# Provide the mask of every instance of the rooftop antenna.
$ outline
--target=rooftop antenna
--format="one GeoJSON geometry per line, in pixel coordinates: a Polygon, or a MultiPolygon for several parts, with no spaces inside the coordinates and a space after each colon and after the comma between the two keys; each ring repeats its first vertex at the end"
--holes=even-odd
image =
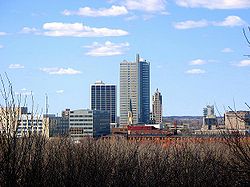
{"type": "Polygon", "coordinates": [[[46,118],[48,115],[48,106],[49,108],[48,103],[48,96],[46,92],[45,97],[46,95],[45,102],[45,110],[46,118]]]}
{"type": "Polygon", "coordinates": [[[138,52],[136,55],[136,62],[139,63],[140,59],[139,54],[138,52]]]}

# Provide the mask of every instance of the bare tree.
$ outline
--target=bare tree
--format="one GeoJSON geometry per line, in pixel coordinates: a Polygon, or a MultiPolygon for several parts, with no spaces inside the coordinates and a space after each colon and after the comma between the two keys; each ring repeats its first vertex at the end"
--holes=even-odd
{"type": "Polygon", "coordinates": [[[249,186],[250,182],[249,173],[249,151],[245,145],[249,145],[249,139],[232,139],[229,136],[226,143],[216,142],[207,143],[197,142],[175,142],[167,146],[154,142],[142,142],[130,141],[125,138],[100,139],[84,138],[81,142],[76,144],[66,137],[61,137],[54,139],[48,139],[41,135],[29,133],[21,137],[17,136],[18,125],[16,109],[21,106],[21,102],[14,96],[11,82],[1,77],[2,86],[1,90],[4,103],[1,107],[1,116],[0,121],[1,125],[8,124],[3,128],[8,127],[15,130],[5,129],[0,135],[0,186],[110,186],[198,186],[202,185],[207,186],[249,186]]]}
{"type": "MultiPolygon", "coordinates": [[[[1,129],[0,140],[0,184],[7,186],[19,186],[20,182],[24,182],[24,176],[28,173],[32,172],[32,179],[38,181],[38,177],[37,176],[40,171],[36,171],[42,168],[42,156],[44,152],[44,147],[46,140],[44,136],[40,136],[33,132],[27,129],[27,133],[20,134],[21,115],[22,104],[21,106],[22,100],[21,95],[16,95],[13,89],[12,84],[6,73],[4,76],[0,75],[1,87],[0,89],[2,102],[0,105],[0,125],[1,129]]],[[[31,115],[34,116],[33,109],[31,115]]],[[[32,122],[31,127],[34,124],[32,122]]],[[[31,117],[31,122],[33,118],[31,117]]],[[[32,104],[33,107],[33,101],[32,104]]]]}
{"type": "MultiPolygon", "coordinates": [[[[243,34],[250,48],[250,42],[249,38],[246,33],[246,31],[243,27],[243,34]]],[[[250,27],[248,27],[248,31],[250,32],[250,27]]],[[[248,55],[246,55],[244,56],[250,57],[249,53],[248,55]]]]}

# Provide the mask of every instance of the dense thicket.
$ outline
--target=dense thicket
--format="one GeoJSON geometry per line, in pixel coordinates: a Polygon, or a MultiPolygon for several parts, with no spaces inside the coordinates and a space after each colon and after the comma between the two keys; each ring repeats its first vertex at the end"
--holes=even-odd
{"type": "Polygon", "coordinates": [[[167,147],[154,143],[146,143],[130,142],[123,139],[101,140],[97,140],[86,138],[80,143],[76,144],[65,138],[49,140],[41,136],[32,136],[24,138],[14,138],[10,136],[0,136],[0,186],[203,186],[246,186],[250,184],[249,161],[249,143],[238,140],[234,142],[230,140],[225,144],[213,143],[209,144],[201,143],[189,143],[175,144],[167,147]],[[243,150],[244,156],[239,149],[243,150]]]}

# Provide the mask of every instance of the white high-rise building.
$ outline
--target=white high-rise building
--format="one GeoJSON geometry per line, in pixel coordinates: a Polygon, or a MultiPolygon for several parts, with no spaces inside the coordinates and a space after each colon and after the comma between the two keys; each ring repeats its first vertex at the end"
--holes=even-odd
{"type": "Polygon", "coordinates": [[[153,119],[154,123],[158,124],[161,123],[162,123],[162,96],[158,89],[157,89],[155,93],[152,98],[152,107],[153,119]]]}
{"type": "Polygon", "coordinates": [[[144,123],[149,123],[150,105],[150,63],[145,60],[141,60],[137,54],[135,62],[129,62],[125,60],[120,63],[120,125],[128,125],[131,121],[128,119],[132,117],[132,122],[133,124],[144,123]]]}

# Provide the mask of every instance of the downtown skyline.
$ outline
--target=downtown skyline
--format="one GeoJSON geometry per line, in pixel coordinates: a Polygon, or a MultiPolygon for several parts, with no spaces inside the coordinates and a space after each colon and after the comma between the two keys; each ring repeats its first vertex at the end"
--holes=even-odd
{"type": "MultiPolygon", "coordinates": [[[[175,0],[170,1],[158,0],[104,0],[96,2],[79,0],[71,1],[62,0],[48,1],[37,1],[33,5],[31,0],[19,1],[0,1],[0,74],[7,72],[13,84],[15,92],[29,95],[31,91],[34,95],[35,103],[44,108],[45,94],[49,96],[49,113],[59,113],[66,108],[74,109],[83,108],[89,108],[90,96],[89,86],[98,80],[102,80],[106,83],[119,85],[119,64],[124,60],[134,59],[136,52],[150,62],[151,96],[158,87],[163,96],[163,116],[176,115],[202,115],[202,108],[206,105],[216,103],[222,114],[229,104],[232,108],[235,100],[237,110],[247,110],[245,102],[249,103],[249,96],[250,86],[248,82],[250,75],[250,59],[243,55],[250,54],[249,47],[242,33],[242,28],[247,28],[250,22],[249,18],[250,0],[244,0],[233,1],[227,0],[222,2],[214,0],[207,1],[175,0]]],[[[116,96],[119,98],[119,89],[116,96]]]]}

